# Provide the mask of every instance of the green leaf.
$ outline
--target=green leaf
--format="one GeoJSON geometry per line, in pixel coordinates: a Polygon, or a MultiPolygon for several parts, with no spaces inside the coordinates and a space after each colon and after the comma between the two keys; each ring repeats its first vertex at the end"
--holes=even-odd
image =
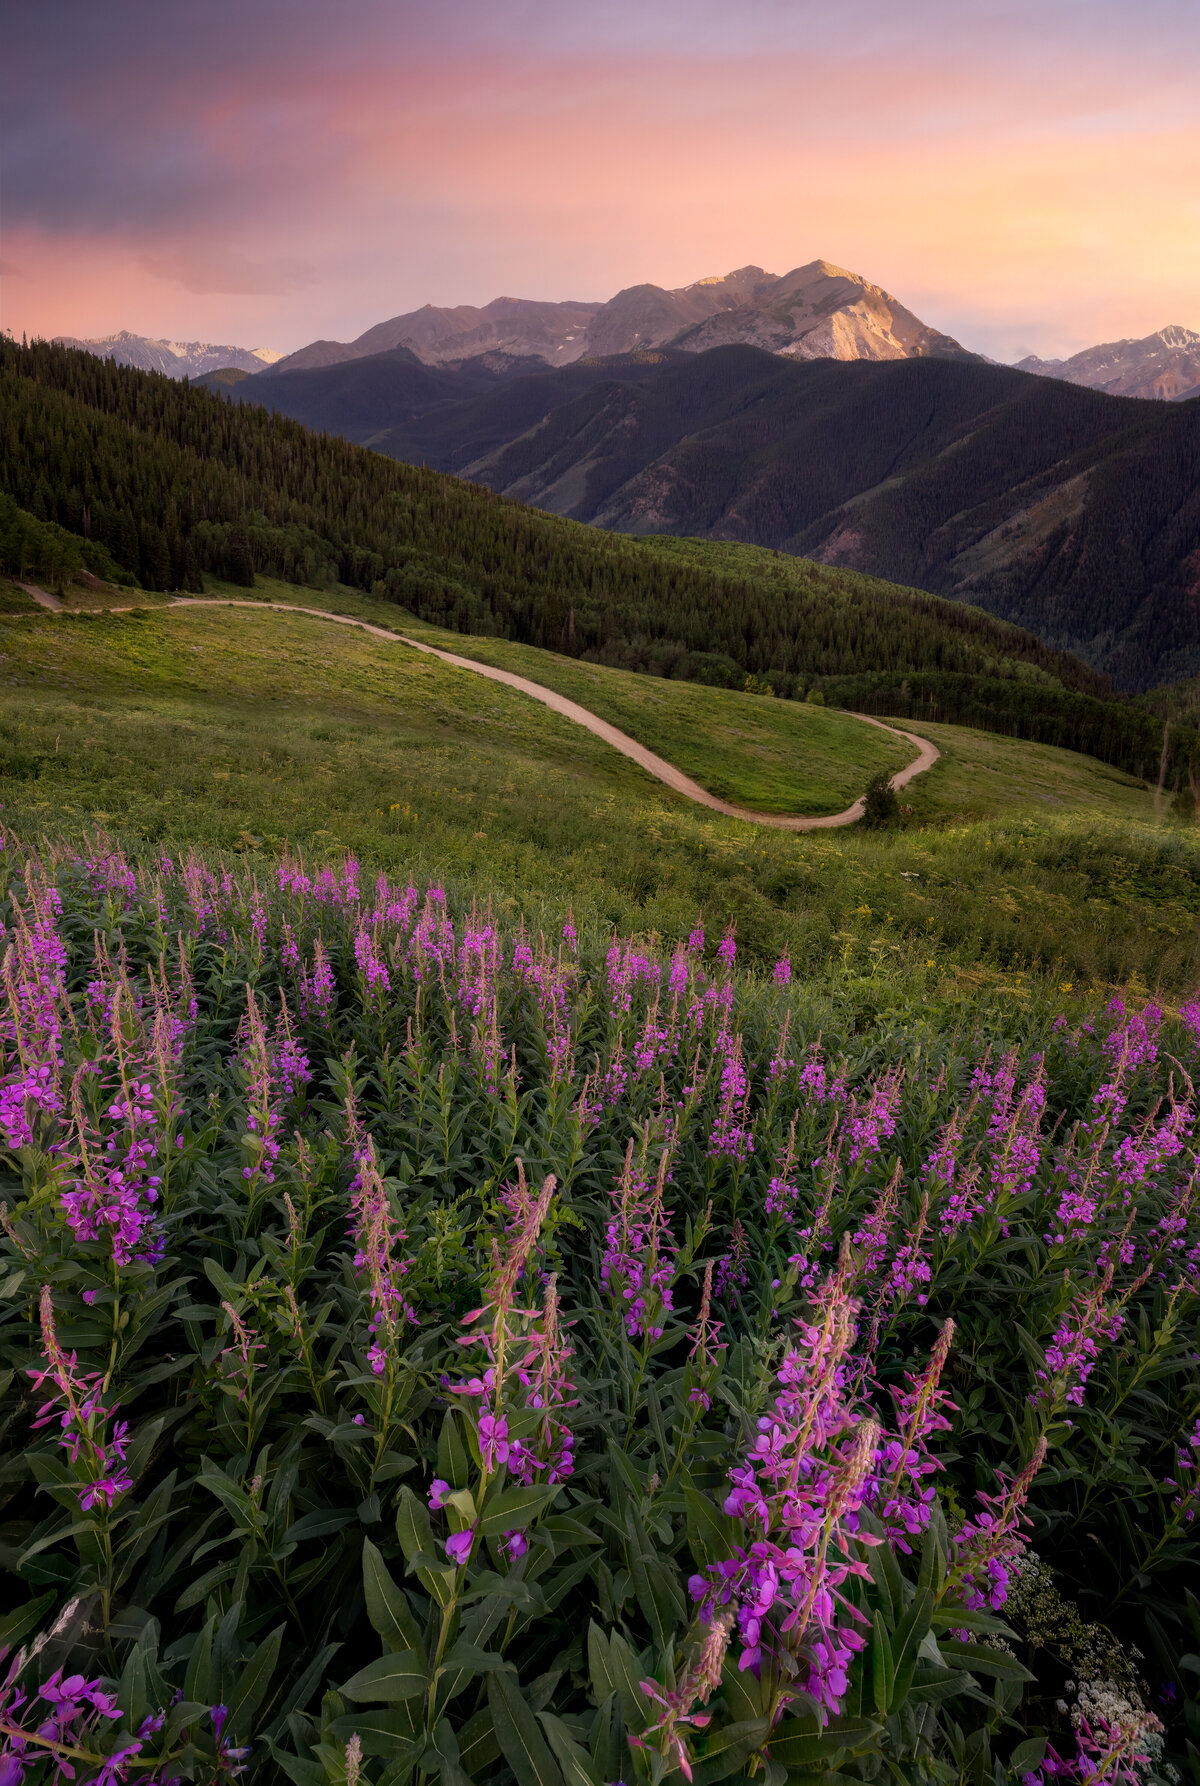
{"type": "Polygon", "coordinates": [[[239,1678],[236,1686],[227,1701],[228,1707],[227,1728],[232,1738],[247,1742],[253,1734],[253,1719],[267,1693],[276,1664],[284,1628],[281,1624],[262,1642],[239,1678]]]}
{"type": "Polygon", "coordinates": [[[454,1489],[466,1488],[470,1479],[470,1459],[463,1433],[461,1418],[456,1407],[452,1406],[446,1410],[439,1435],[437,1459],[438,1475],[454,1489]]]}
{"type": "Polygon", "coordinates": [[[627,1553],[636,1597],[660,1651],[665,1651],[671,1643],[676,1626],[686,1619],[685,1600],[674,1570],[663,1563],[653,1550],[633,1508],[628,1506],[626,1514],[627,1553]]]}
{"type": "Polygon", "coordinates": [[[417,1557],[424,1557],[425,1563],[416,1567],[418,1579],[443,1610],[451,1601],[456,1570],[451,1566],[434,1562],[435,1544],[427,1510],[407,1486],[401,1489],[397,1507],[396,1524],[397,1534],[404,1554],[412,1565],[417,1557]]]}
{"type": "Polygon", "coordinates": [[[459,1638],[451,1647],[444,1659],[444,1668],[447,1674],[457,1670],[462,1672],[465,1678],[461,1684],[478,1675],[490,1673],[498,1669],[512,1669],[513,1665],[498,1652],[485,1649],[465,1638],[459,1638]]]}
{"type": "Polygon", "coordinates": [[[1017,1681],[1029,1681],[1035,1677],[1014,1657],[984,1644],[972,1644],[959,1641],[939,1639],[938,1649],[947,1666],[966,1670],[974,1674],[980,1674],[1017,1681]]]}
{"type": "Polygon", "coordinates": [[[648,1721],[647,1701],[639,1686],[644,1673],[626,1642],[616,1634],[610,1640],[594,1620],[589,1626],[588,1653],[592,1690],[597,1703],[602,1703],[614,1692],[619,1693],[625,1724],[640,1732],[648,1721]]]}
{"type": "Polygon", "coordinates": [[[930,1630],[935,1595],[927,1588],[917,1592],[904,1617],[894,1631],[892,1640],[893,1678],[886,1709],[890,1712],[898,1710],[909,1689],[922,1643],[930,1630]]]}
{"type": "Polygon", "coordinates": [[[359,1735],[365,1754],[394,1758],[410,1746],[414,1761],[424,1747],[425,1737],[418,1709],[410,1705],[396,1710],[388,1709],[364,1708],[334,1720],[330,1727],[332,1733],[340,1742],[346,1742],[355,1732],[359,1735]]]}
{"type": "Polygon", "coordinates": [[[351,1699],[375,1702],[393,1703],[417,1697],[425,1693],[430,1684],[427,1666],[422,1657],[412,1651],[400,1651],[378,1658],[355,1674],[340,1690],[351,1699]]]}
{"type": "Polygon", "coordinates": [[[1044,1757],[1048,1739],[1044,1736],[1036,1736],[1027,1739],[1016,1747],[1009,1758],[1008,1769],[1010,1774],[1020,1775],[1039,1766],[1044,1757]]]}
{"type": "Polygon", "coordinates": [[[283,1545],[294,1544],[312,1538],[332,1535],[354,1521],[357,1516],[352,1509],[316,1511],[305,1515],[295,1522],[285,1531],[282,1541],[283,1545]]]}
{"type": "Polygon", "coordinates": [[[175,1602],[174,1610],[178,1612],[187,1610],[195,1605],[202,1604],[215,1587],[232,1578],[237,1572],[237,1563],[232,1561],[214,1567],[190,1583],[175,1602]]]}
{"type": "Polygon", "coordinates": [[[476,1776],[483,1768],[489,1768],[500,1756],[499,1744],[496,1738],[490,1707],[485,1707],[469,1720],[459,1733],[460,1763],[467,1775],[476,1776]]]}
{"type": "Polygon", "coordinates": [[[622,1759],[626,1752],[625,1728],[621,1710],[621,1698],[619,1692],[613,1691],[599,1703],[591,1730],[589,1748],[593,1769],[606,1781],[616,1780],[621,1773],[622,1759]]]}
{"type": "Polygon", "coordinates": [[[725,1560],[731,1555],[734,1547],[733,1522],[716,1508],[706,1496],[693,1487],[687,1487],[684,1492],[689,1547],[698,1566],[702,1567],[715,1562],[725,1560]]]}
{"type": "Polygon", "coordinates": [[[213,1638],[217,1620],[215,1614],[203,1626],[194,1639],[184,1680],[183,1693],[185,1702],[213,1703],[212,1692],[212,1654],[213,1638]]]}
{"type": "Polygon", "coordinates": [[[722,1688],[727,1709],[734,1720],[743,1722],[764,1716],[770,1696],[770,1676],[765,1683],[750,1670],[741,1670],[736,1666],[736,1650],[734,1656],[727,1655],[722,1669],[722,1688]]]}
{"type": "Polygon", "coordinates": [[[809,1771],[819,1769],[838,1770],[846,1754],[845,1746],[830,1738],[823,1729],[812,1729],[815,1719],[785,1719],[770,1737],[769,1745],[771,1757],[789,1770],[809,1771]]]}
{"type": "Polygon", "coordinates": [[[495,1497],[490,1497],[485,1504],[479,1527],[482,1537],[495,1537],[512,1530],[524,1530],[536,1516],[559,1492],[553,1484],[528,1487],[515,1487],[507,1489],[495,1497]]]}
{"type": "Polygon", "coordinates": [[[324,1769],[320,1764],[309,1759],[300,1757],[271,1745],[273,1759],[295,1786],[326,1786],[326,1777],[324,1769]]]}
{"type": "Polygon", "coordinates": [[[379,1549],[367,1538],[363,1544],[363,1582],[368,1617],[372,1626],[392,1651],[411,1650],[424,1660],[425,1650],[420,1631],[404,1591],[393,1579],[379,1549]]]}
{"type": "Polygon", "coordinates": [[[0,1651],[16,1645],[37,1625],[43,1614],[53,1603],[56,1594],[51,1590],[0,1617],[0,1651]]]}
{"type": "Polygon", "coordinates": [[[600,1778],[593,1767],[591,1757],[577,1742],[560,1718],[551,1713],[542,1711],[538,1716],[562,1773],[565,1786],[603,1786],[600,1778]]]}
{"type": "Polygon", "coordinates": [[[534,1714],[525,1700],[514,1676],[507,1672],[494,1672],[488,1676],[488,1699],[496,1735],[502,1754],[516,1777],[519,1786],[563,1786],[563,1777],[534,1714]]]}
{"type": "Polygon", "coordinates": [[[714,1732],[705,1744],[703,1754],[695,1761],[693,1771],[693,1786],[712,1786],[742,1772],[746,1761],[761,1750],[769,1735],[769,1723],[765,1718],[744,1722],[731,1723],[714,1732]]]}
{"type": "Polygon", "coordinates": [[[871,1648],[873,1702],[876,1710],[881,1716],[887,1713],[892,1696],[895,1673],[895,1666],[888,1634],[882,1613],[877,1611],[874,1618],[871,1648]]]}

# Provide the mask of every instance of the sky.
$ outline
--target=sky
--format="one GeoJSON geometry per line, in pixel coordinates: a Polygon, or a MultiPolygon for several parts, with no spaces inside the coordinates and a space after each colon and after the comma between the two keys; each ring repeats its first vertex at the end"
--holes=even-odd
{"type": "Polygon", "coordinates": [[[677,286],[753,263],[777,274],[821,257],[885,286],[926,322],[999,359],[1058,354],[1177,322],[1200,330],[1200,6],[1189,0],[701,0],[5,0],[5,64],[0,99],[4,231],[0,237],[0,325],[18,335],[136,333],[290,351],[316,338],[345,339],[420,304],[484,303],[497,296],[602,300],[631,283],[677,286]]]}

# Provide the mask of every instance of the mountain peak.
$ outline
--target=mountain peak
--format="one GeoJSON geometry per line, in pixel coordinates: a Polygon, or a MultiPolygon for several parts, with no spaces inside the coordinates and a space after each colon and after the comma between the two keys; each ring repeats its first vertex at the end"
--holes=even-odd
{"type": "Polygon", "coordinates": [[[104,337],[88,339],[60,335],[53,338],[56,343],[75,348],[142,370],[157,371],[173,377],[200,377],[218,369],[232,368],[249,373],[258,373],[283,359],[283,354],[268,348],[246,348],[195,341],[181,341],[148,337],[122,330],[104,337]]]}
{"type": "Polygon", "coordinates": [[[350,343],[316,342],[280,363],[278,370],[299,370],[361,358],[406,346],[428,365],[448,365],[489,353],[540,359],[551,367],[671,346],[688,353],[728,344],[752,345],[791,358],[894,359],[913,357],[972,357],[955,341],[924,324],[889,294],[857,274],[818,258],[780,277],[752,264],[672,290],[647,282],[625,287],[607,302],[547,302],[503,296],[483,306],[424,307],[375,326],[350,343]]]}
{"type": "Polygon", "coordinates": [[[1143,338],[1127,338],[1088,348],[1064,360],[1044,360],[1032,355],[1017,363],[1017,369],[1041,376],[1047,376],[1117,395],[1164,400],[1180,400],[1193,396],[1200,385],[1200,334],[1179,324],[1171,324],[1143,338]]]}

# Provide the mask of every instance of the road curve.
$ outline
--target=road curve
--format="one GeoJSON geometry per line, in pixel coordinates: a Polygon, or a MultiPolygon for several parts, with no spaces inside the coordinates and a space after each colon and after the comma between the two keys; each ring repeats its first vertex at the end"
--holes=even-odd
{"type": "MultiPolygon", "coordinates": [[[[854,823],[864,815],[865,796],[838,814],[821,816],[779,815],[753,811],[719,799],[667,761],[584,707],[528,678],[449,652],[397,632],[358,619],[298,605],[233,598],[176,597],[167,605],[171,608],[225,606],[303,614],[330,622],[351,626],[389,642],[400,643],[525,694],[591,732],[667,786],[700,805],[734,819],[793,832],[840,828],[854,823]]],[[[896,791],[933,766],[941,754],[933,743],[867,715],[854,713],[847,715],[907,741],[917,749],[918,756],[890,779],[896,791]]]]}

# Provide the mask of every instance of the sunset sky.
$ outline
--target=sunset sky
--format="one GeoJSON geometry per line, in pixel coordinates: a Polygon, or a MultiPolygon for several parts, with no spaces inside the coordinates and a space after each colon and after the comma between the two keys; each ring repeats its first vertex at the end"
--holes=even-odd
{"type": "Polygon", "coordinates": [[[671,286],[752,263],[778,273],[822,256],[890,289],[927,322],[1000,359],[1059,353],[1176,322],[1200,329],[1200,5],[1182,0],[649,0],[9,0],[3,102],[2,326],[16,333],[98,335],[117,330],[291,350],[316,337],[344,338],[420,304],[482,303],[496,296],[599,299],[643,280],[671,286]]]}

